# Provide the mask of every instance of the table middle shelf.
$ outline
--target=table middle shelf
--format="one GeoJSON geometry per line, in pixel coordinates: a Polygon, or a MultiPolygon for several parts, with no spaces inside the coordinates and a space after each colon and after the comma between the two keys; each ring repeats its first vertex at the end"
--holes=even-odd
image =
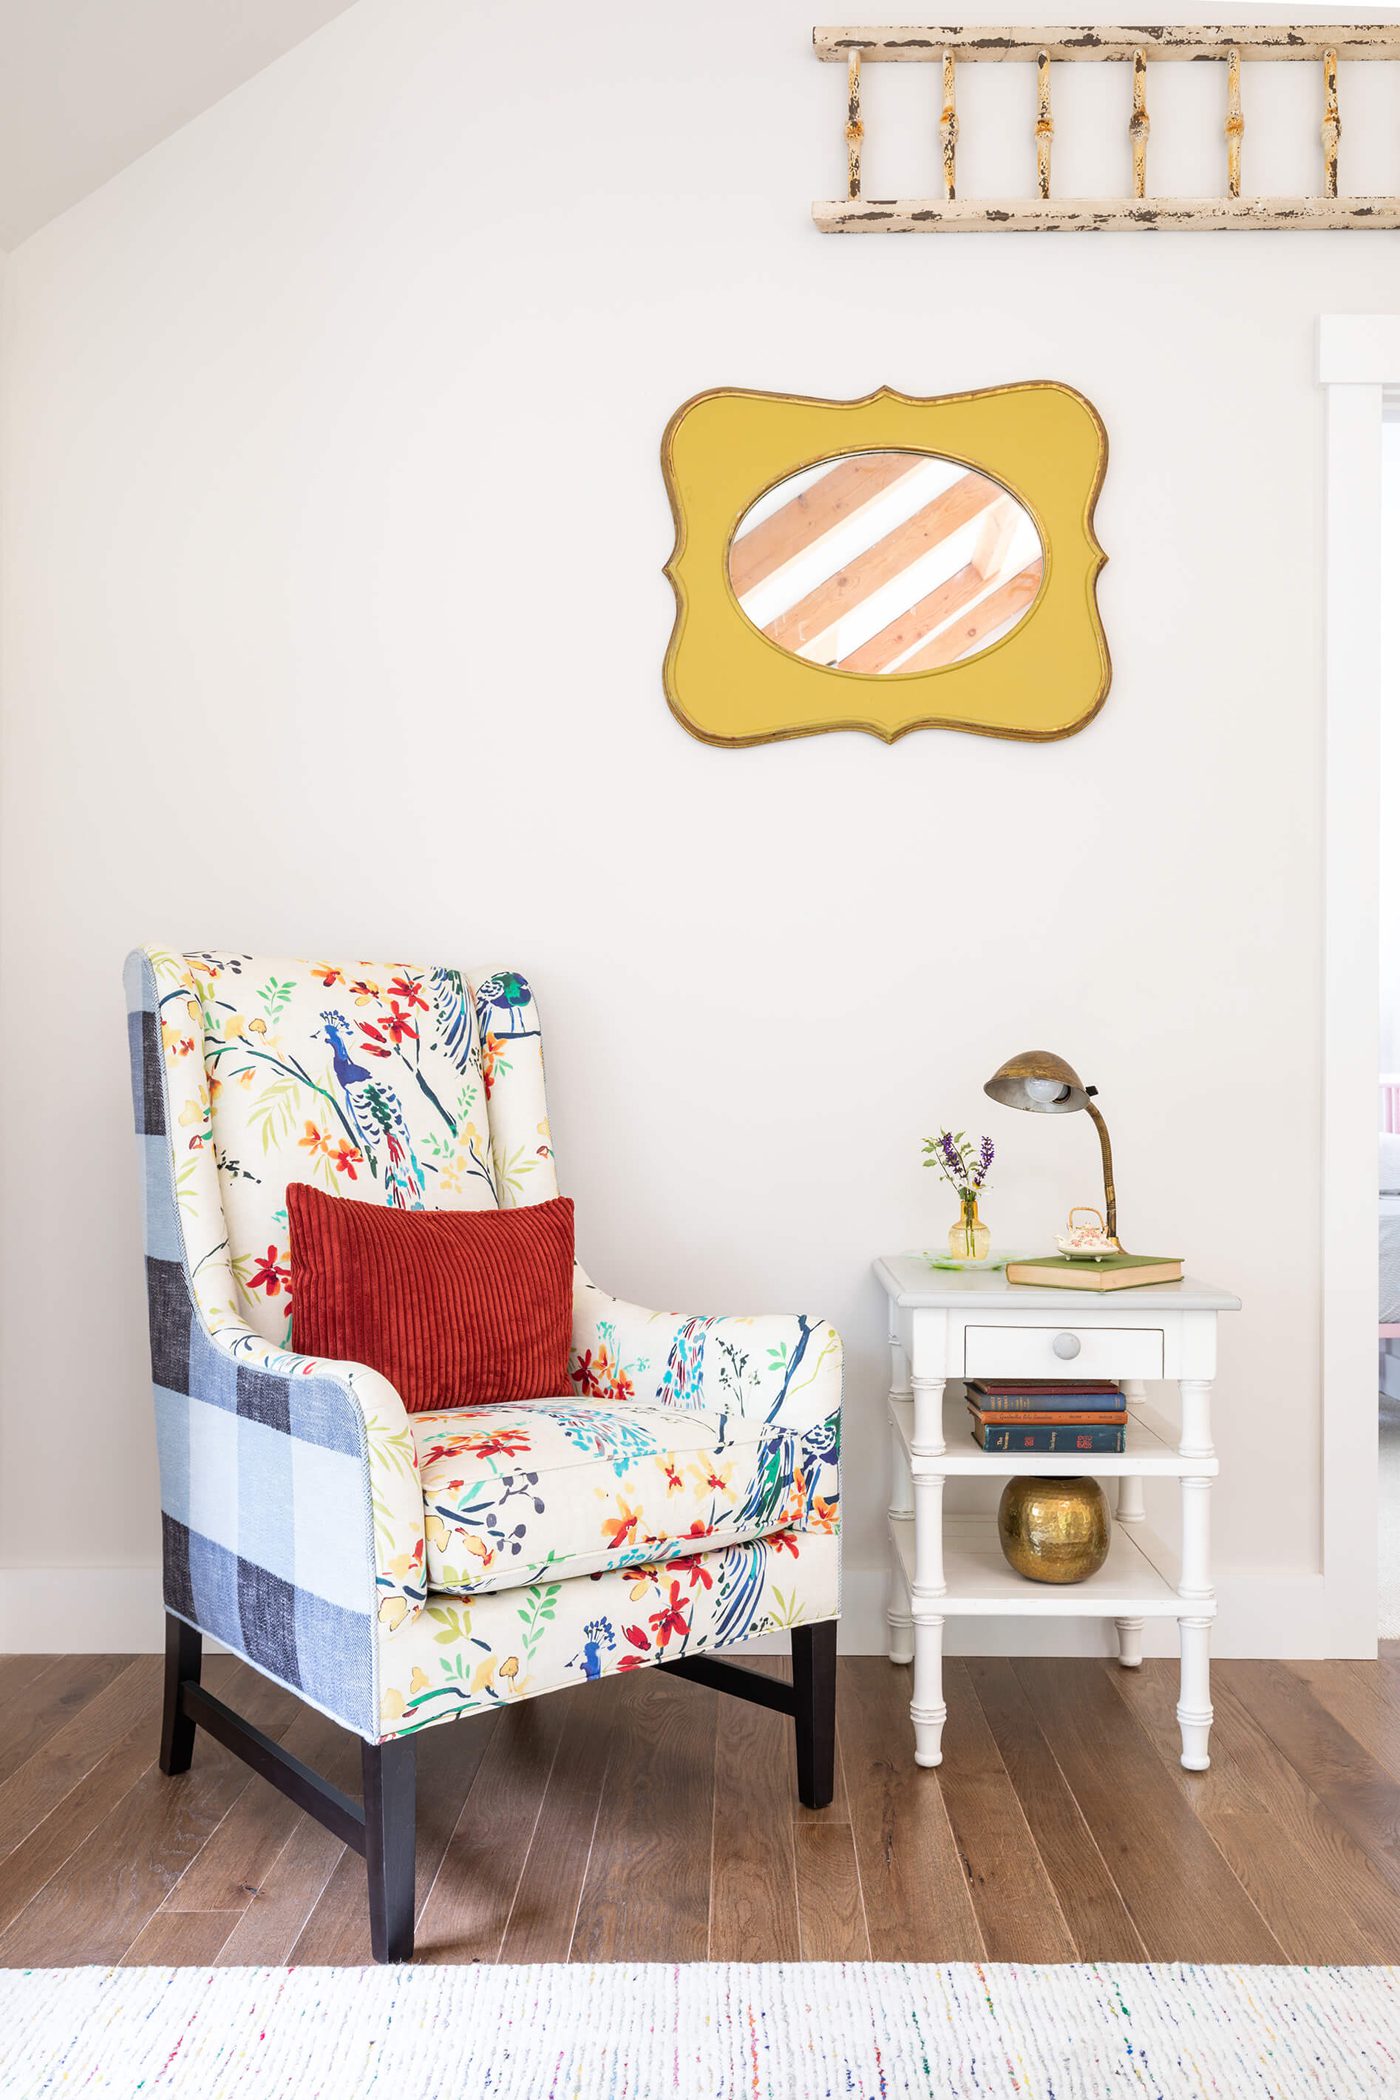
{"type": "Polygon", "coordinates": [[[1184,1456],[1139,1413],[1130,1408],[1123,1454],[1076,1452],[986,1452],[973,1442],[962,1384],[951,1382],[944,1395],[942,1420],[945,1449],[940,1455],[914,1452],[914,1404],[912,1399],[890,1398],[891,1417],[914,1477],[931,1475],[988,1477],[1030,1474],[1046,1477],[1192,1477],[1213,1477],[1219,1473],[1219,1457],[1184,1456]]]}

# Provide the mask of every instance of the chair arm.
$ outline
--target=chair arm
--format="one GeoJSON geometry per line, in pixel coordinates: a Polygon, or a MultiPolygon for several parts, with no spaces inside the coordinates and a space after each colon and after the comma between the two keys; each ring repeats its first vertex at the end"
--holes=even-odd
{"type": "MultiPolygon", "coordinates": [[[[241,1322],[229,1319],[202,1333],[208,1345],[242,1368],[295,1382],[295,1409],[315,1412],[333,1437],[351,1439],[363,1462],[372,1532],[377,1622],[382,1633],[389,1633],[417,1616],[426,1594],[424,1512],[415,1441],[406,1409],[395,1387],[381,1374],[363,1364],[310,1357],[277,1347],[241,1322]]],[[[195,1362],[190,1362],[191,1380],[199,1380],[195,1362]]],[[[354,1510],[345,1509],[345,1522],[353,1522],[354,1510]]]]}
{"type": "Polygon", "coordinates": [[[842,1392],[842,1343],[833,1325],[806,1315],[685,1315],[650,1310],[608,1295],[576,1270],[570,1376],[580,1394],[620,1400],[647,1400],[678,1408],[737,1412],[781,1427],[809,1430],[828,1423],[838,1432],[842,1392]]]}

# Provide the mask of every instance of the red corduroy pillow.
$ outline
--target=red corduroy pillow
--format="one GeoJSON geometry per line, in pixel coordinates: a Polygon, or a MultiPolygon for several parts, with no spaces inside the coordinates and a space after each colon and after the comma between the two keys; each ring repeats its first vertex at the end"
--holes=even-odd
{"type": "Polygon", "coordinates": [[[367,1364],[389,1378],[409,1411],[567,1395],[572,1294],[573,1204],[567,1197],[516,1210],[405,1212],[329,1195],[304,1184],[288,1186],[293,1348],[300,1353],[367,1364]]]}

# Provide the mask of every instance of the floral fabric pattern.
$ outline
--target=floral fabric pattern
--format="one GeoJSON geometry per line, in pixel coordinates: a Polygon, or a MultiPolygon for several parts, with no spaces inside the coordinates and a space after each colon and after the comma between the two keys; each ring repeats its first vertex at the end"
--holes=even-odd
{"type": "Polygon", "coordinates": [[[802,1315],[692,1316],[653,1311],[607,1295],[580,1273],[575,1294],[571,1379],[580,1393],[593,1398],[653,1400],[669,1408],[732,1412],[785,1428],[808,1429],[839,1416],[842,1384],[842,1345],[834,1326],[802,1315]]]}
{"type": "Polygon", "coordinates": [[[801,1529],[834,1533],[838,1527],[837,1417],[804,1432],[772,1427],[755,1418],[646,1405],[544,1401],[412,1415],[424,1501],[428,1584],[432,1591],[470,1593],[520,1587],[546,1577],[588,1575],[639,1564],[663,1563],[748,1539],[801,1529]]]}
{"type": "Polygon", "coordinates": [[[418,1618],[384,1651],[380,1711],[381,1740],[574,1684],[835,1617],[840,1607],[839,1537],[798,1531],[674,1560],[460,1598],[432,1595],[418,1618]]]}
{"type": "MultiPolygon", "coordinates": [[[[488,1033],[489,1073],[478,1009],[494,1020],[497,1000],[511,996],[510,1025],[526,1028],[534,1005],[519,973],[495,973],[485,978],[480,999],[460,970],[404,964],[301,962],[204,951],[184,958],[197,995],[198,1025],[188,1011],[175,1021],[175,1055],[202,1055],[210,1107],[207,1141],[213,1147],[229,1241],[229,1264],[245,1321],[272,1341],[290,1341],[291,1307],[285,1188],[295,1178],[335,1194],[403,1209],[500,1207],[488,1109],[489,1089],[508,1075],[507,1053],[493,1027],[488,1033]]],[[[531,1165],[536,1183],[550,1156],[537,1149],[531,1165]]],[[[512,1168],[517,1192],[527,1176],[517,1161],[512,1168]]]]}

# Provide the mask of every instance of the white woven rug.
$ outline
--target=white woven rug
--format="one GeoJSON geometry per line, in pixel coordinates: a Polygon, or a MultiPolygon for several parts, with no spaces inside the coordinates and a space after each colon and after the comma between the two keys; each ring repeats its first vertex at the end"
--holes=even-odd
{"type": "Polygon", "coordinates": [[[1312,2096],[1400,2096],[1400,1969],[820,1964],[445,1968],[392,1969],[79,1969],[0,1972],[0,2093],[36,2100],[46,2095],[197,2096],[204,2100],[660,2100],[893,2100],[997,2096],[995,2100],[1312,2100],[1312,2096]]]}

